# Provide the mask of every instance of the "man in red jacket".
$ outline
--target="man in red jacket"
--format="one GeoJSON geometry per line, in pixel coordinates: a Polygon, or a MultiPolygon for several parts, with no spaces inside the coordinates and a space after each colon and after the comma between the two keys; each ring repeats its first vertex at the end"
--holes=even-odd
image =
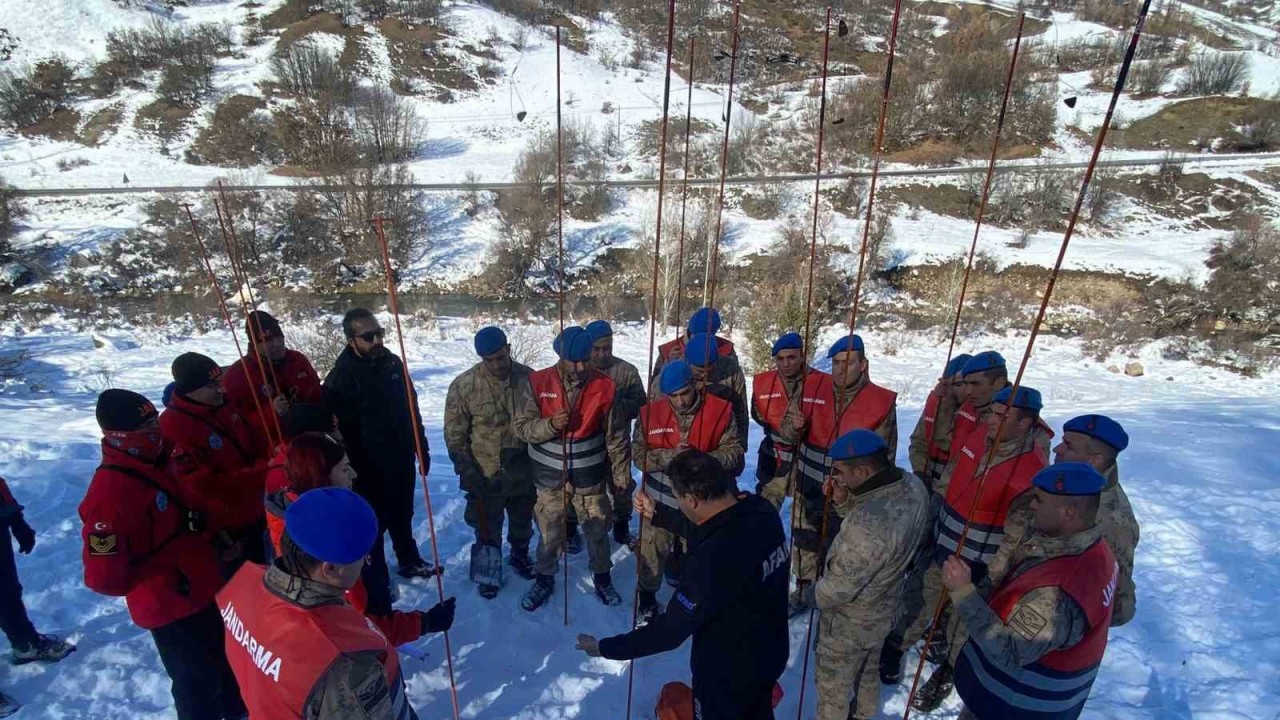
{"type": "Polygon", "coordinates": [[[203,511],[167,466],[169,457],[152,404],[142,396],[127,390],[109,389],[98,397],[96,416],[103,433],[102,463],[96,470],[79,510],[82,526],[84,576],[86,587],[104,595],[123,596],[134,623],[150,632],[172,684],[171,689],[179,720],[228,720],[244,716],[245,708],[223,650],[221,622],[213,599],[222,582],[217,555],[205,532],[203,511]]]}
{"type": "Polygon", "coordinates": [[[282,426],[289,408],[298,403],[319,403],[322,399],[321,382],[312,364],[305,355],[287,347],[280,323],[272,316],[264,311],[253,311],[247,319],[245,329],[247,336],[251,338],[250,353],[230,367],[223,378],[223,386],[227,399],[254,430],[274,433],[277,422],[282,426]],[[253,396],[256,390],[258,396],[256,400],[253,396]]]}
{"type": "Polygon", "coordinates": [[[225,556],[232,572],[243,559],[263,560],[264,554],[264,511],[263,500],[270,444],[265,432],[250,426],[234,405],[227,402],[222,385],[223,371],[214,360],[198,353],[185,353],[174,360],[171,368],[175,384],[174,395],[159,420],[161,433],[172,448],[175,467],[196,501],[209,515],[210,529],[217,531],[226,531],[234,543],[225,556]]]}

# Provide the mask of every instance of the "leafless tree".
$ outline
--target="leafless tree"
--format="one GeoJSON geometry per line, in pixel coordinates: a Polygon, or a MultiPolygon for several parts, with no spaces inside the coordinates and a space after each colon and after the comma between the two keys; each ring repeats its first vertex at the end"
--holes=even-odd
{"type": "Polygon", "coordinates": [[[425,138],[427,129],[426,122],[419,116],[411,103],[385,87],[359,88],[356,94],[353,112],[356,141],[369,161],[379,163],[406,161],[414,157],[425,138]]]}

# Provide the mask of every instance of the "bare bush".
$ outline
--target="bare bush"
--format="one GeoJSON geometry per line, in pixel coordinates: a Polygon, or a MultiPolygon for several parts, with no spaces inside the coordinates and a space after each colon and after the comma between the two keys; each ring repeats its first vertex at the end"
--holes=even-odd
{"type": "Polygon", "coordinates": [[[49,117],[57,110],[65,106],[73,92],[74,70],[66,58],[56,57],[38,63],[23,72],[15,74],[7,73],[0,75],[0,117],[5,123],[19,128],[28,127],[49,117]]]}
{"type": "Polygon", "coordinates": [[[1172,63],[1159,59],[1134,62],[1128,78],[1129,87],[1138,95],[1158,95],[1171,76],[1173,68],[1172,63]]]}
{"type": "Polygon", "coordinates": [[[310,43],[295,43],[282,55],[278,55],[271,60],[272,70],[282,87],[287,91],[301,98],[322,99],[339,104],[346,104],[351,100],[355,87],[354,79],[349,70],[327,51],[310,43]]]}
{"type": "Polygon", "coordinates": [[[1194,57],[1187,69],[1187,75],[1179,90],[1185,95],[1214,95],[1229,94],[1238,90],[1248,75],[1250,64],[1247,54],[1231,52],[1220,52],[1205,50],[1194,57]]]}
{"type": "Polygon", "coordinates": [[[1172,151],[1168,151],[1162,157],[1161,161],[1156,170],[1156,180],[1159,187],[1167,192],[1175,188],[1183,176],[1185,167],[1185,160],[1172,151]]]}
{"type": "Polygon", "coordinates": [[[1207,263],[1212,272],[1205,288],[1206,296],[1212,304],[1215,314],[1232,320],[1269,328],[1280,322],[1280,232],[1271,220],[1255,215],[1242,223],[1229,240],[1217,243],[1211,250],[1207,263]]]}
{"type": "Polygon", "coordinates": [[[15,189],[0,178],[0,255],[9,255],[12,251],[12,239],[22,227],[21,222],[28,214],[28,210],[19,197],[15,189]]]}
{"type": "Polygon", "coordinates": [[[290,323],[286,331],[286,338],[289,347],[302,353],[310,359],[320,377],[325,377],[347,345],[347,341],[342,331],[341,324],[326,320],[318,322],[313,320],[308,322],[290,323]]]}
{"type": "Polygon", "coordinates": [[[422,193],[409,187],[414,181],[412,173],[403,165],[368,167],[353,167],[321,179],[320,184],[328,187],[315,191],[322,216],[335,227],[335,233],[340,239],[348,266],[355,267],[371,258],[370,249],[376,247],[371,220],[382,216],[389,221],[384,227],[393,261],[400,268],[412,265],[428,247],[431,228],[430,217],[423,204],[422,193]]]}
{"type": "Polygon", "coordinates": [[[401,162],[412,159],[425,139],[427,128],[426,123],[418,114],[412,103],[384,87],[359,88],[355,96],[354,117],[355,138],[367,161],[378,163],[401,162]]]}
{"type": "Polygon", "coordinates": [[[332,96],[323,95],[313,98],[302,98],[293,105],[277,109],[273,116],[276,138],[283,155],[290,163],[309,169],[323,171],[335,168],[347,168],[358,163],[360,152],[350,120],[347,108],[334,102],[332,96]]]}
{"type": "Polygon", "coordinates": [[[283,157],[269,114],[264,110],[265,105],[259,98],[235,94],[218,105],[210,122],[187,153],[188,161],[240,167],[248,167],[265,162],[279,162],[283,157]]]}
{"type": "Polygon", "coordinates": [[[1095,170],[1086,193],[1084,208],[1089,222],[1097,224],[1104,224],[1115,212],[1118,204],[1122,198],[1122,194],[1119,189],[1119,175],[1117,170],[1109,166],[1098,166],[1095,170]]]}

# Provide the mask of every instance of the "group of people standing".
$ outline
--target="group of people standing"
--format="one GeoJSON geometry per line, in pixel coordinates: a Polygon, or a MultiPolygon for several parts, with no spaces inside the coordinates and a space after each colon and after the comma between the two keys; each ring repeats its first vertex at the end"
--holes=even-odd
{"type": "MultiPolygon", "coordinates": [[[[608,321],[566,328],[554,340],[555,364],[536,370],[515,361],[503,330],[487,326],[473,337],[477,363],[453,380],[446,395],[443,434],[475,536],[470,577],[486,601],[501,593],[504,527],[510,571],[528,581],[520,606],[533,613],[553,600],[561,557],[587,552],[595,594],[606,607],[623,604],[612,578],[613,543],[631,548],[637,560],[637,629],[615,637],[578,636],[578,647],[590,655],[623,660],[669,651],[691,637],[692,711],[700,718],[771,718],[776,685],[789,660],[789,620],[817,612],[816,679],[819,720],[867,719],[878,713],[880,684],[901,682],[904,653],[918,642],[935,669],[913,701],[917,710],[935,710],[956,687],[970,718],[1069,718],[1079,716],[1104,653],[1108,629],[1134,617],[1133,557],[1139,529],[1118,480],[1116,458],[1129,444],[1121,424],[1101,414],[1069,420],[1050,461],[1053,430],[1040,418],[1042,395],[1028,386],[1010,387],[1003,357],[992,351],[953,358],[933,389],[909,442],[910,468],[897,467],[896,393],[871,381],[867,347],[859,335],[845,335],[826,350],[832,372],[817,370],[799,333],[776,338],[773,367],[747,380],[714,308],[701,308],[677,339],[663,345],[647,384],[635,366],[615,356],[608,321]],[[754,493],[740,492],[750,421],[761,425],[754,493]],[[675,589],[665,607],[658,601],[664,578],[675,589]]],[[[322,383],[307,357],[286,347],[279,322],[255,311],[245,324],[252,352],[227,369],[195,352],[176,357],[162,412],[131,390],[106,390],[97,401],[103,457],[81,505],[85,583],[96,592],[125,598],[133,621],[150,632],[169,677],[179,718],[416,718],[407,700],[396,646],[452,627],[455,598],[424,611],[398,612],[383,540],[390,534],[400,577],[432,578],[439,570],[422,559],[411,529],[418,462],[425,473],[431,458],[416,395],[374,314],[355,308],[342,320],[347,345],[322,383]]],[[[16,656],[55,661],[73,649],[16,622],[0,607],[16,656]]],[[[0,492],[0,513],[22,543],[21,507],[0,492]]]]}

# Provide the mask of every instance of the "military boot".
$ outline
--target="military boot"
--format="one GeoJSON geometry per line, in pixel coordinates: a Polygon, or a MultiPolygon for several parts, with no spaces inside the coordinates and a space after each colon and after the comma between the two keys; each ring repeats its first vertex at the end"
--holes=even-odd
{"type": "Polygon", "coordinates": [[[597,597],[605,606],[614,606],[621,605],[622,600],[619,594],[614,587],[609,572],[595,573],[593,577],[594,588],[597,597]]]}
{"type": "Polygon", "coordinates": [[[912,703],[913,708],[924,713],[929,713],[938,709],[951,693],[954,686],[953,675],[953,670],[949,664],[944,664],[937,667],[935,671],[917,694],[912,703]]]}
{"type": "Polygon", "coordinates": [[[627,519],[619,518],[614,521],[612,534],[616,543],[623,546],[632,547],[634,539],[630,531],[629,522],[627,519]]]}
{"type": "Polygon", "coordinates": [[[811,608],[807,599],[808,591],[811,581],[803,580],[798,580],[796,588],[789,597],[788,602],[788,618],[794,618],[808,612],[811,608]]]}
{"type": "Polygon", "coordinates": [[[584,540],[579,528],[577,521],[572,519],[567,523],[565,547],[568,555],[577,555],[582,553],[584,549],[584,540]]]}
{"type": "Polygon", "coordinates": [[[498,594],[500,589],[499,586],[490,584],[480,584],[478,587],[478,592],[481,597],[487,600],[495,599],[498,594]]]}
{"type": "Polygon", "coordinates": [[[654,618],[658,612],[658,604],[655,593],[641,590],[638,594],[637,613],[637,626],[641,626],[646,624],[654,618]]]}
{"type": "Polygon", "coordinates": [[[515,573],[522,578],[527,580],[531,580],[535,578],[534,567],[534,563],[529,554],[529,550],[528,546],[520,547],[513,546],[507,560],[508,563],[515,573]]]}
{"type": "Polygon", "coordinates": [[[19,665],[37,661],[46,662],[58,662],[75,650],[75,646],[53,635],[38,635],[35,641],[29,645],[14,647],[12,651],[12,664],[19,665]]]}
{"type": "Polygon", "coordinates": [[[524,610],[532,612],[545,605],[554,593],[555,587],[555,575],[539,575],[521,600],[521,606],[524,610]]]}
{"type": "Polygon", "coordinates": [[[884,641],[879,659],[879,672],[881,683],[887,686],[897,685],[901,682],[903,674],[903,660],[904,652],[900,649],[898,640],[891,636],[884,641]]]}

